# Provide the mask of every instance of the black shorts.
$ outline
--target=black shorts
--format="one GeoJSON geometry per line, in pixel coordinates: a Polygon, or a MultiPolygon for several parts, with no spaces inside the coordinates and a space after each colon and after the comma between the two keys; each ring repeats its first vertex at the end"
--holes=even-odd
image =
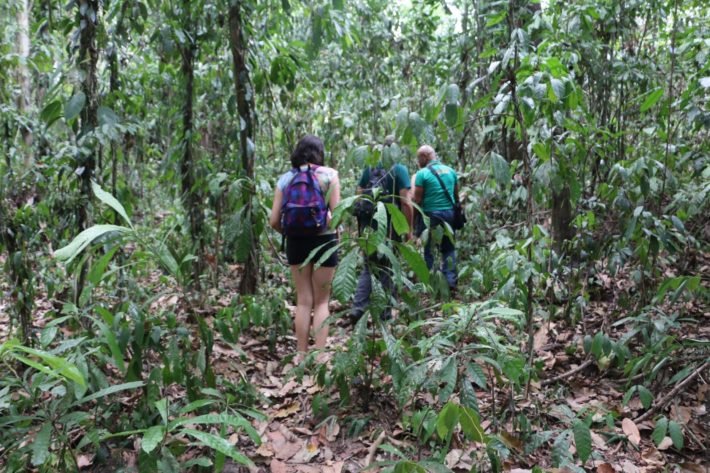
{"type": "MultiPolygon", "coordinates": [[[[319,249],[310,262],[316,264],[326,251],[333,248],[337,243],[337,238],[336,234],[323,235],[304,237],[286,237],[286,250],[287,260],[289,265],[300,265],[306,261],[313,250],[317,248],[319,249]]],[[[321,267],[335,267],[338,262],[338,255],[336,249],[327,259],[321,263],[321,267]]]]}

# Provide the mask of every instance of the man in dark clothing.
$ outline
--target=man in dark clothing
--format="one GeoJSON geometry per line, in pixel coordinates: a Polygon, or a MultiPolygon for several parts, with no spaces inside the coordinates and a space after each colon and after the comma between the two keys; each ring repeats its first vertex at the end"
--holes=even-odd
{"type": "MultiPolygon", "coordinates": [[[[394,136],[388,136],[385,140],[382,156],[383,157],[375,168],[367,166],[364,170],[358,184],[357,193],[361,194],[376,186],[381,187],[380,200],[395,203],[402,212],[407,220],[410,229],[405,238],[410,239],[412,235],[412,224],[413,210],[410,199],[410,177],[406,167],[401,164],[385,164],[387,152],[394,142],[394,136]],[[372,176],[380,176],[374,183],[372,176]]],[[[350,315],[353,322],[357,322],[367,310],[372,290],[372,272],[376,276],[388,298],[393,294],[393,289],[391,266],[386,257],[380,256],[375,253],[367,258],[362,272],[359,277],[352,308],[350,315]]],[[[384,320],[391,318],[391,301],[388,301],[380,317],[384,320]]],[[[395,241],[399,241],[399,237],[390,226],[388,230],[388,237],[395,241]]]]}

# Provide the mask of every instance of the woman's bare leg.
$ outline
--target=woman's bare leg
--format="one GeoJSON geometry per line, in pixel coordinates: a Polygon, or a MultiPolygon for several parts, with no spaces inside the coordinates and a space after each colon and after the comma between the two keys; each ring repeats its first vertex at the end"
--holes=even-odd
{"type": "Polygon", "coordinates": [[[324,324],[329,315],[329,301],[331,288],[331,284],[335,271],[335,267],[321,267],[313,271],[312,278],[312,287],[314,314],[313,326],[315,333],[315,348],[320,349],[325,348],[328,334],[328,327],[324,324]]]}
{"type": "Polygon", "coordinates": [[[306,352],[308,348],[309,332],[311,321],[311,312],[313,308],[314,296],[312,286],[312,281],[313,265],[309,264],[301,268],[300,265],[291,265],[291,271],[294,282],[296,288],[297,300],[295,315],[295,329],[297,341],[297,350],[300,352],[306,352]]]}

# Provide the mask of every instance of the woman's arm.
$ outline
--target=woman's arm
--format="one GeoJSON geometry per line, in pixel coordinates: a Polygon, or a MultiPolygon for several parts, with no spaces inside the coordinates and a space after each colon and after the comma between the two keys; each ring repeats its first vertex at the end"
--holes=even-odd
{"type": "Polygon", "coordinates": [[[330,194],[329,201],[329,207],[332,212],[336,208],[340,201],[340,187],[339,176],[336,172],[330,183],[329,196],[330,194]]]}
{"type": "Polygon", "coordinates": [[[277,187],[275,191],[271,212],[269,219],[269,225],[281,234],[281,210],[283,198],[283,193],[281,189],[277,187]]]}

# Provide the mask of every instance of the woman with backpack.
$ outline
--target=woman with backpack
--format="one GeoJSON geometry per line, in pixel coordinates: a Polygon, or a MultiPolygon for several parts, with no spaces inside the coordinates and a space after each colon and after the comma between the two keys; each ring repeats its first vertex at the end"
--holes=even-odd
{"type": "Polygon", "coordinates": [[[313,312],[313,326],[315,333],[315,349],[325,348],[328,332],[325,322],[329,315],[329,300],[331,285],[338,259],[336,250],[325,254],[337,245],[337,232],[329,226],[332,211],[340,201],[340,184],[337,170],[324,166],[324,145],[318,137],[307,135],[300,140],[290,157],[292,169],[279,178],[275,191],[270,219],[270,225],[285,236],[286,253],[295,285],[297,298],[295,317],[295,328],[298,352],[307,352],[311,322],[311,312],[313,312]],[[317,250],[312,258],[308,258],[313,250],[317,250]],[[318,269],[313,266],[320,261],[318,269]],[[328,256],[321,262],[322,256],[328,256]]]}

